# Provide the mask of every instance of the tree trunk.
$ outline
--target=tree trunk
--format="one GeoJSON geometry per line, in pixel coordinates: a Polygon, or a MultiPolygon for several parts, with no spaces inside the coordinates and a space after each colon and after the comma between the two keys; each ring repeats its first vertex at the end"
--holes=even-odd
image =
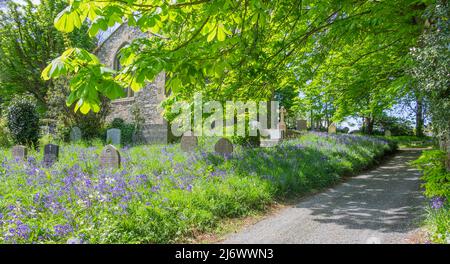
{"type": "Polygon", "coordinates": [[[450,133],[447,133],[447,136],[443,135],[438,138],[439,140],[439,149],[445,152],[446,154],[445,162],[445,166],[447,171],[450,171],[450,133]]]}
{"type": "Polygon", "coordinates": [[[373,132],[374,121],[373,118],[369,117],[364,117],[364,126],[365,130],[364,131],[366,134],[371,135],[373,132]]]}
{"type": "Polygon", "coordinates": [[[417,95],[416,98],[416,136],[421,137],[424,135],[423,133],[424,117],[423,98],[419,95],[417,95]]]}
{"type": "Polygon", "coordinates": [[[330,125],[329,121],[328,108],[328,103],[326,103],[325,106],[325,125],[327,129],[328,129],[328,128],[330,125]]]}
{"type": "Polygon", "coordinates": [[[447,132],[447,135],[445,139],[445,150],[447,154],[445,162],[446,168],[449,173],[450,171],[450,132],[447,132]]]}
{"type": "Polygon", "coordinates": [[[365,117],[362,117],[362,125],[361,132],[365,133],[366,132],[366,128],[365,117]]]}

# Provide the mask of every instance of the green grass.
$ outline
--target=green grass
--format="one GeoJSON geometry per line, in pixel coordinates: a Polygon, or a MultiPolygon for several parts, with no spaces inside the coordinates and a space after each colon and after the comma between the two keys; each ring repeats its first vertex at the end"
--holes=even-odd
{"type": "Polygon", "coordinates": [[[375,163],[376,159],[393,150],[395,146],[379,138],[345,135],[330,136],[318,133],[306,135],[298,139],[290,140],[274,148],[251,148],[237,147],[235,153],[229,157],[218,156],[211,152],[213,139],[203,140],[200,148],[192,153],[183,153],[178,144],[165,146],[155,145],[121,149],[123,167],[115,172],[99,168],[98,155],[102,149],[100,145],[89,147],[83,144],[61,146],[59,161],[49,169],[42,166],[42,154],[32,151],[27,162],[13,161],[9,150],[2,150],[0,172],[0,243],[64,243],[73,238],[92,243],[168,243],[191,237],[194,233],[213,232],[224,219],[243,217],[264,210],[275,200],[316,190],[335,184],[345,175],[353,174],[375,163]]]}
{"type": "Polygon", "coordinates": [[[450,172],[447,171],[444,162],[447,155],[444,151],[434,149],[432,150],[423,151],[421,156],[412,163],[423,172],[422,181],[423,181],[424,195],[430,199],[430,205],[427,210],[427,216],[425,221],[425,225],[428,232],[430,241],[434,243],[450,243],[450,208],[449,204],[450,194],[450,172]]]}
{"type": "Polygon", "coordinates": [[[431,137],[404,136],[393,136],[389,137],[386,137],[389,139],[396,142],[400,148],[424,148],[433,146],[433,141],[431,137]]]}
{"type": "Polygon", "coordinates": [[[435,243],[450,244],[450,207],[448,203],[439,208],[435,208],[429,207],[427,210],[427,216],[425,221],[426,227],[429,233],[429,238],[431,242],[435,243]]]}

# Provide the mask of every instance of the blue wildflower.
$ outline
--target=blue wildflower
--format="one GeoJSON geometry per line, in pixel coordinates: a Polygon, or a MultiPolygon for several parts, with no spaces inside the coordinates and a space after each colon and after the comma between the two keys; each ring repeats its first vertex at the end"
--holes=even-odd
{"type": "Polygon", "coordinates": [[[61,236],[61,237],[65,236],[70,233],[73,232],[73,228],[68,224],[64,225],[55,225],[54,227],[54,231],[57,236],[61,236]]]}
{"type": "Polygon", "coordinates": [[[437,209],[435,210],[442,208],[444,204],[446,199],[442,197],[433,197],[431,200],[430,204],[432,209],[437,209]]]}

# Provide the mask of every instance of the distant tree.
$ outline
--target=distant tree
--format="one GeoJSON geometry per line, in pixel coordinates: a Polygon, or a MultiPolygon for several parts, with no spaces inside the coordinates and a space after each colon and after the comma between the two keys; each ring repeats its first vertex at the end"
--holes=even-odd
{"type": "Polygon", "coordinates": [[[414,118],[415,122],[415,135],[419,137],[424,136],[424,132],[425,124],[429,117],[428,111],[429,105],[428,97],[426,97],[423,93],[417,86],[415,82],[411,82],[408,86],[404,96],[402,96],[398,102],[398,106],[399,106],[403,113],[409,113],[414,118]]]}
{"type": "Polygon", "coordinates": [[[391,131],[392,135],[413,135],[413,126],[411,122],[410,121],[400,117],[387,115],[388,114],[383,113],[375,120],[374,125],[375,126],[381,130],[387,130],[391,131]]]}
{"type": "Polygon", "coordinates": [[[51,81],[44,81],[40,76],[41,72],[50,61],[68,47],[74,45],[81,46],[87,49],[93,49],[95,46],[95,39],[89,38],[86,32],[87,26],[82,27],[69,34],[62,33],[54,28],[53,23],[55,17],[65,6],[65,0],[41,0],[39,4],[34,4],[29,0],[21,4],[11,1],[7,4],[7,8],[0,11],[0,97],[6,101],[13,97],[15,94],[31,93],[41,106],[46,106],[45,97],[49,86],[53,85],[51,81]]]}

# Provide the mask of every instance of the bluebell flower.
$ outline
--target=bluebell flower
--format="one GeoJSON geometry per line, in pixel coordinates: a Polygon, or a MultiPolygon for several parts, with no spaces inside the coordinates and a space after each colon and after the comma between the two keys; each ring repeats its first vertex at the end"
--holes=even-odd
{"type": "Polygon", "coordinates": [[[70,238],[67,240],[67,244],[83,244],[83,241],[81,239],[77,238],[70,238]]]}
{"type": "Polygon", "coordinates": [[[430,202],[431,208],[433,209],[437,209],[435,210],[442,208],[446,200],[445,198],[437,196],[438,197],[433,197],[430,202]]]}
{"type": "Polygon", "coordinates": [[[73,232],[73,228],[68,224],[64,225],[55,225],[54,227],[54,231],[57,236],[63,237],[72,232],[73,232]]]}

